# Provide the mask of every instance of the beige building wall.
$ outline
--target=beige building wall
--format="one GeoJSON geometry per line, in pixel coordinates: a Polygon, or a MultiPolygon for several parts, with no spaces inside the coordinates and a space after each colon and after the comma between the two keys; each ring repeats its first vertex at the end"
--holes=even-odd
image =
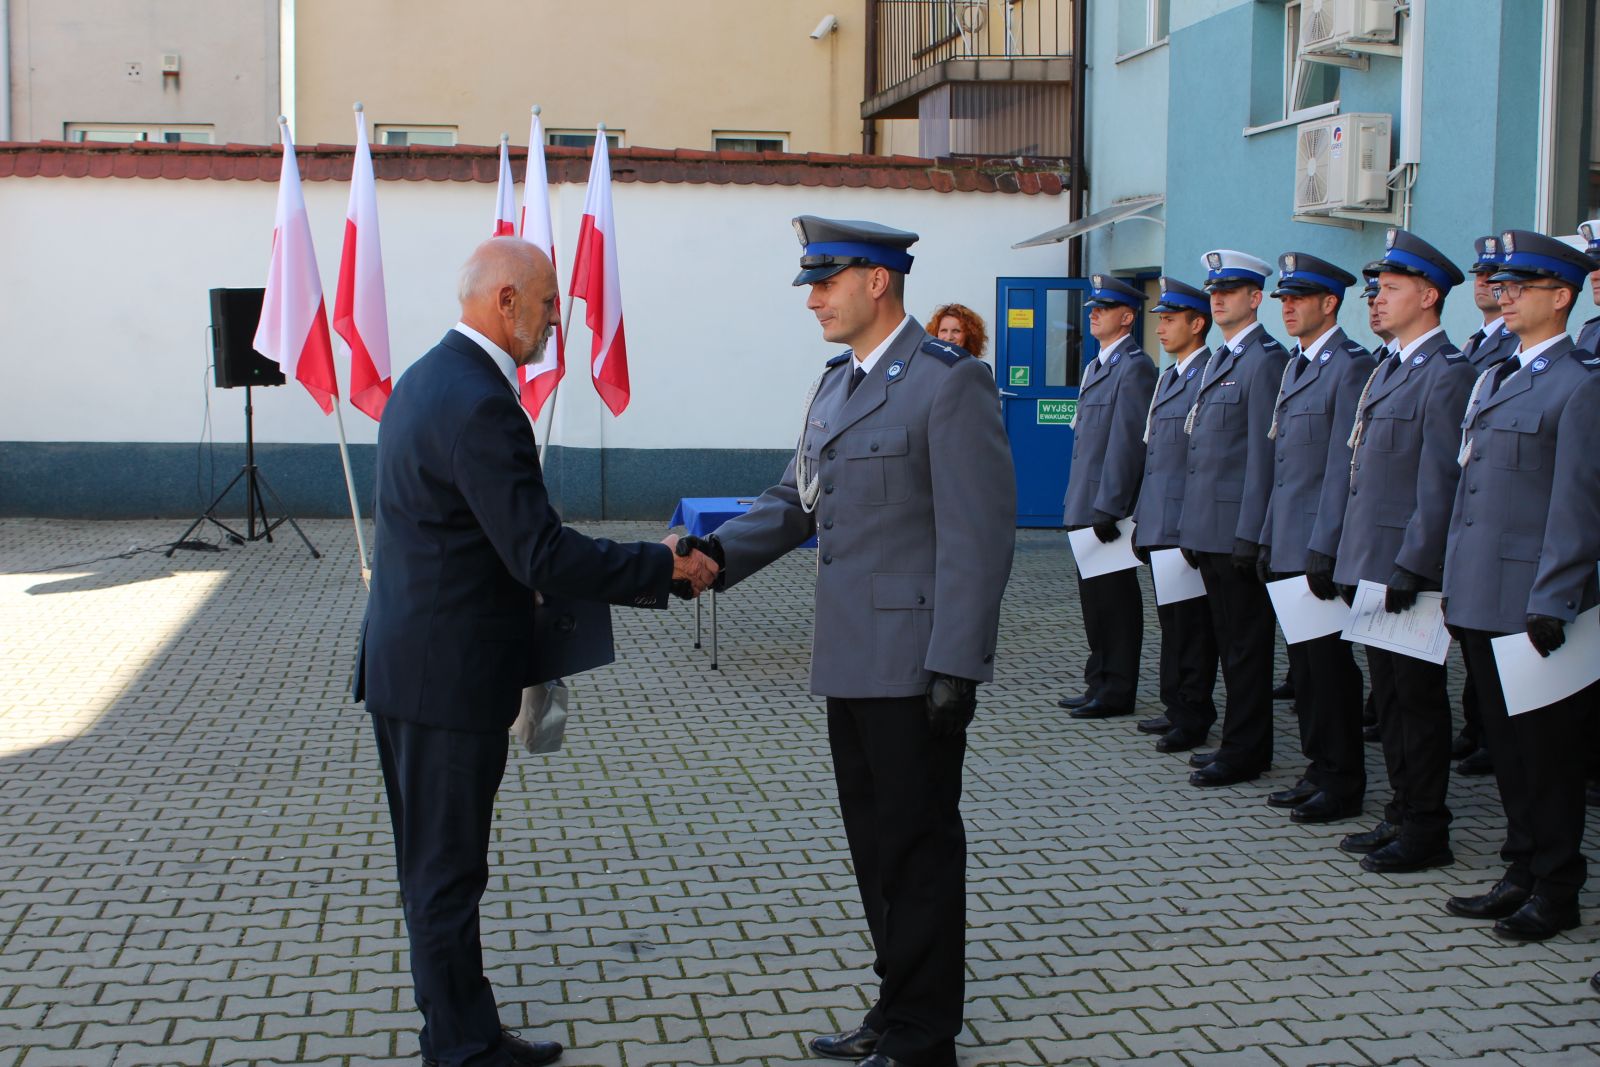
{"type": "Polygon", "coordinates": [[[269,143],[277,139],[279,0],[10,0],[11,136],[15,140],[65,140],[69,124],[214,127],[213,142],[269,143]],[[162,73],[162,56],[178,55],[180,71],[173,77],[162,73]]]}
{"type": "Polygon", "coordinates": [[[602,120],[631,146],[711,149],[719,131],[784,134],[790,151],[861,152],[865,30],[862,0],[605,0],[570,5],[546,0],[481,0],[472,4],[443,4],[432,0],[300,0],[295,9],[295,131],[298,142],[350,142],[352,102],[360,99],[374,125],[457,125],[459,144],[494,144],[503,131],[518,145],[527,140],[530,105],[540,104],[546,130],[590,130],[602,120]],[[817,41],[808,36],[830,14],[838,19],[838,30],[817,41]]]}

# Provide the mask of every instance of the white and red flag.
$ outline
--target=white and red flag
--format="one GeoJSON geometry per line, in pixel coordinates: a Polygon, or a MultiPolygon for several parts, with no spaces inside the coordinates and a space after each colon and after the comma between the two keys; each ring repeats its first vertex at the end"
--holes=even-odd
{"type": "Polygon", "coordinates": [[[352,405],[379,421],[392,387],[386,301],[377,212],[374,172],[362,108],[356,104],[357,135],[350,194],[337,286],[333,327],[347,345],[350,357],[349,392],[352,405]]]}
{"type": "Polygon", "coordinates": [[[252,343],[255,350],[280,365],[285,375],[301,382],[326,413],[332,413],[338,393],[326,309],[293,144],[286,119],[280,117],[283,157],[270,261],[261,317],[252,343]]]}
{"type": "Polygon", "coordinates": [[[509,157],[508,137],[502,134],[500,146],[496,214],[492,236],[496,237],[516,234],[516,228],[514,206],[514,186],[509,157]]]}
{"type": "Polygon", "coordinates": [[[598,129],[575,258],[570,297],[586,301],[585,321],[592,333],[591,372],[596,390],[613,415],[621,415],[630,398],[622,304],[620,292],[616,229],[612,204],[611,175],[604,125],[598,129]]]}
{"type": "MultiPolygon", "coordinates": [[[[543,131],[538,109],[534,107],[529,136],[520,236],[540,249],[555,264],[552,223],[549,204],[547,168],[543,144],[543,131]]],[[[564,375],[564,334],[557,324],[552,344],[548,344],[538,360],[519,369],[521,401],[531,417],[537,419],[544,404],[564,375]]]]}

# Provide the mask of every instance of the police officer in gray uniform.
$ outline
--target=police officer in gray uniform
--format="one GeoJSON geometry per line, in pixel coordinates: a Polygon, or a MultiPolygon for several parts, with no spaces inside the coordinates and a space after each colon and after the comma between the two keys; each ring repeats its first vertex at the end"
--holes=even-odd
{"type": "MultiPolygon", "coordinates": [[[[1263,581],[1304,574],[1315,596],[1331,601],[1339,595],[1333,581],[1334,558],[1342,531],[1351,455],[1348,439],[1361,390],[1376,361],[1340,329],[1336,320],[1346,291],[1356,277],[1326,260],[1294,251],[1278,257],[1279,284],[1272,295],[1282,301],[1285,326],[1297,340],[1283,376],[1269,436],[1274,441],[1275,475],[1261,536],[1263,581]]],[[[1359,813],[1366,783],[1361,721],[1362,679],[1349,643],[1337,633],[1287,646],[1306,769],[1296,786],[1268,795],[1269,805],[1291,808],[1295,822],[1319,824],[1359,813]]]]}
{"type": "MultiPolygon", "coordinates": [[[[1134,517],[1135,552],[1148,564],[1151,551],[1176,548],[1187,485],[1188,439],[1183,430],[1199,389],[1201,371],[1209,353],[1204,343],[1211,326],[1209,295],[1170,276],[1160,278],[1160,301],[1151,309],[1158,314],[1157,333],[1164,351],[1175,361],[1160,377],[1151,399],[1142,437],[1145,450],[1144,473],[1134,517]]],[[[1210,608],[1203,596],[1156,606],[1161,632],[1159,667],[1160,694],[1166,714],[1138,724],[1141,731],[1161,734],[1154,747],[1163,752],[1185,752],[1202,743],[1218,717],[1212,696],[1217,674],[1218,656],[1210,608]]],[[[1206,492],[1205,485],[1196,484],[1195,492],[1206,492]]]]}
{"type": "MultiPolygon", "coordinates": [[[[1419,592],[1439,589],[1443,574],[1444,547],[1459,469],[1456,462],[1460,420],[1474,376],[1439,324],[1444,298],[1465,276],[1439,251],[1406,230],[1389,229],[1385,259],[1379,261],[1377,309],[1382,325],[1395,334],[1395,351],[1370,375],[1357,405],[1344,525],[1334,568],[1334,581],[1351,593],[1362,579],[1386,585],[1386,609],[1398,613],[1414,606],[1419,592]]],[[[1451,736],[1451,717],[1444,666],[1368,646],[1367,655],[1392,797],[1379,824],[1372,830],[1344,837],[1341,848],[1363,855],[1362,868],[1382,872],[1416,871],[1454,862],[1448,843],[1450,815],[1446,802],[1451,736]]]]}
{"type": "Polygon", "coordinates": [[[1499,920],[1493,930],[1506,939],[1538,942],[1579,925],[1578,897],[1587,873],[1581,849],[1584,822],[1585,718],[1592,710],[1583,692],[1513,718],[1508,716],[1491,639],[1524,631],[1536,651],[1547,657],[1565,643],[1565,626],[1600,601],[1595,564],[1600,551],[1600,364],[1570,340],[1565,325],[1586,276],[1600,264],[1557,239],[1526,231],[1506,231],[1502,236],[1503,265],[1493,277],[1507,323],[1520,338],[1516,356],[1484,372],[1475,384],[1459,440],[1461,474],[1450,528],[1444,578],[1445,618],[1459,640],[1478,687],[1480,709],[1507,820],[1504,875],[1485,895],[1450,898],[1446,909],[1464,917],[1499,920]]]}
{"type": "MultiPolygon", "coordinates": [[[[1132,337],[1132,326],[1146,299],[1144,292],[1113,276],[1095,273],[1086,306],[1090,309],[1090,332],[1099,343],[1099,354],[1085,366],[1073,423],[1074,439],[1063,516],[1067,529],[1092,528],[1099,541],[1107,544],[1123,536],[1116,523],[1133,513],[1143,475],[1145,448],[1142,437],[1156,376],[1154,363],[1132,337]]],[[[1132,714],[1143,634],[1142,596],[1135,569],[1126,569],[1078,581],[1089,654],[1084,668],[1085,693],[1062,700],[1072,718],[1091,719],[1132,714]]]]}
{"type": "Polygon", "coordinates": [[[1201,573],[1213,619],[1227,695],[1221,744],[1210,757],[1191,757],[1199,767],[1188,780],[1198,786],[1226,785],[1255,779],[1269,767],[1272,754],[1272,697],[1275,635],[1270,601],[1257,572],[1259,541],[1273,477],[1272,441],[1267,435],[1288,354],[1267,332],[1256,319],[1270,265],[1254,256],[1232,250],[1215,250],[1203,256],[1214,321],[1225,338],[1208,359],[1186,427],[1189,434],[1189,462],[1178,546],[1201,573]]]}
{"type": "MultiPolygon", "coordinates": [[[[1600,355],[1600,314],[1586,320],[1580,329],[1577,340],[1577,346],[1593,355],[1600,355]]],[[[1579,233],[1587,243],[1586,252],[1592,258],[1600,259],[1600,218],[1579,224],[1579,233]]],[[[1592,300],[1600,305],[1600,269],[1590,274],[1588,278],[1592,300]]]]}
{"type": "Polygon", "coordinates": [[[1013,465],[991,372],[962,349],[932,338],[904,311],[903,288],[915,234],[869,223],[802,217],[794,221],[805,250],[794,285],[805,286],[826,340],[854,348],[829,359],[807,402],[794,461],[747,513],[722,525],[706,547],[722,566],[721,581],[730,586],[818,535],[811,689],[826,698],[829,738],[842,814],[881,981],[876,1001],[857,1029],[811,1041],[814,1052],[871,1066],[953,1067],[964,1007],[965,841],[959,806],[963,757],[978,684],[992,679],[1000,606],[1012,562],[1016,509],[1013,465]]]}

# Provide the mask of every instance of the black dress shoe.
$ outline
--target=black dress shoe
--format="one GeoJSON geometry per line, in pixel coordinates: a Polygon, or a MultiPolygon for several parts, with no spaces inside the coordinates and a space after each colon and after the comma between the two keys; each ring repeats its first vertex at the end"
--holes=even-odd
{"type": "Polygon", "coordinates": [[[1274,687],[1271,693],[1272,700],[1276,702],[1294,700],[1296,695],[1295,687],[1288,678],[1274,687]]]}
{"type": "Polygon", "coordinates": [[[1302,824],[1319,824],[1347,819],[1359,816],[1362,802],[1358,799],[1341,799],[1320,791],[1291,810],[1291,821],[1302,824]]]}
{"type": "Polygon", "coordinates": [[[1193,773],[1189,777],[1189,784],[1197,786],[1223,786],[1255,780],[1262,772],[1263,768],[1250,768],[1234,765],[1217,757],[1193,773]]]}
{"type": "Polygon", "coordinates": [[[1534,942],[1547,940],[1561,932],[1575,928],[1579,925],[1579,911],[1576,900],[1558,904],[1545,897],[1535,894],[1530,896],[1517,911],[1495,923],[1492,931],[1501,938],[1521,942],[1534,942]]]}
{"type": "Polygon", "coordinates": [[[1465,776],[1483,776],[1493,773],[1494,768],[1492,757],[1486,748],[1479,748],[1457,763],[1455,769],[1458,774],[1465,776]]]}
{"type": "Polygon", "coordinates": [[[1362,736],[1364,743],[1381,743],[1381,734],[1378,725],[1363,726],[1362,736]]]}
{"type": "MultiPolygon", "coordinates": [[[[504,1052],[510,1059],[514,1067],[539,1067],[552,1063],[562,1055],[564,1049],[558,1042],[544,1041],[535,1041],[531,1042],[521,1039],[517,1031],[503,1028],[501,1042],[497,1050],[504,1052]]],[[[423,1067],[437,1067],[437,1060],[422,1058],[423,1067]]]]}
{"type": "Polygon", "coordinates": [[[1531,897],[1531,889],[1511,882],[1503,876],[1489,891],[1481,895],[1466,897],[1450,897],[1444,907],[1450,914],[1465,918],[1482,920],[1503,919],[1515,913],[1531,897]]]}
{"type": "Polygon", "coordinates": [[[1341,850],[1355,854],[1369,854],[1397,840],[1400,832],[1399,826],[1385,820],[1379,822],[1372,830],[1350,834],[1341,839],[1339,846],[1341,850]]]}
{"type": "Polygon", "coordinates": [[[1189,758],[1188,762],[1191,767],[1200,768],[1207,766],[1216,758],[1217,752],[1214,750],[1203,752],[1193,752],[1189,758]]]}
{"type": "Polygon", "coordinates": [[[1591,987],[1596,993],[1600,993],[1600,972],[1598,972],[1592,976],[1589,983],[1591,987]]]}
{"type": "Polygon", "coordinates": [[[811,1050],[821,1056],[840,1059],[857,1060],[872,1055],[882,1035],[864,1025],[851,1031],[830,1035],[815,1037],[808,1043],[811,1050]]]}
{"type": "Polygon", "coordinates": [[[874,1054],[858,1062],[857,1067],[910,1067],[910,1065],[882,1054],[874,1054]]]}
{"type": "Polygon", "coordinates": [[[1137,725],[1137,729],[1143,733],[1159,735],[1167,733],[1173,727],[1165,714],[1140,721],[1137,725]]]}
{"type": "Polygon", "coordinates": [[[1480,747],[1477,742],[1469,738],[1466,734],[1462,733],[1455,736],[1452,741],[1451,750],[1451,759],[1461,759],[1467,757],[1480,747]]]}
{"type": "Polygon", "coordinates": [[[1394,841],[1365,855],[1360,862],[1361,869],[1374,873],[1411,873],[1450,865],[1454,863],[1454,856],[1447,844],[1441,843],[1430,845],[1407,841],[1402,838],[1394,841]]]}
{"type": "Polygon", "coordinates": [[[1292,808],[1297,807],[1317,794],[1318,788],[1302,778],[1291,787],[1268,794],[1267,799],[1268,805],[1281,808],[1292,808]]]}
{"type": "Polygon", "coordinates": [[[1092,699],[1089,694],[1085,693],[1072,696],[1064,696],[1057,701],[1057,705],[1062,708],[1069,710],[1073,710],[1086,704],[1092,699]]]}
{"type": "Polygon", "coordinates": [[[1156,750],[1165,753],[1175,753],[1189,751],[1205,741],[1203,736],[1196,736],[1177,728],[1172,728],[1164,733],[1155,743],[1156,750]]]}
{"type": "Polygon", "coordinates": [[[1132,706],[1122,707],[1108,704],[1096,698],[1089,701],[1068,712],[1069,718],[1080,719],[1098,719],[1130,715],[1134,712],[1132,706]]]}

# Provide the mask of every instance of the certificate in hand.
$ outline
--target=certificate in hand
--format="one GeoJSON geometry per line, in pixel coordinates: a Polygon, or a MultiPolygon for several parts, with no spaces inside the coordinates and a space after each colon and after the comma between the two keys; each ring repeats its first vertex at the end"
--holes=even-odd
{"type": "Polygon", "coordinates": [[[1359,583],[1351,609],[1350,618],[1341,635],[1347,640],[1439,664],[1444,663],[1451,640],[1444,624],[1441,593],[1419,592],[1416,604],[1406,612],[1390,613],[1385,609],[1385,585],[1364,580],[1359,583]]]}
{"type": "Polygon", "coordinates": [[[1324,601],[1313,594],[1304,575],[1267,583],[1266,587],[1286,643],[1295,644],[1341,632],[1350,619],[1351,610],[1340,598],[1324,601]]]}
{"type": "Polygon", "coordinates": [[[1492,639],[1492,646],[1508,713],[1516,715],[1547,706],[1574,694],[1600,679],[1600,606],[1583,613],[1566,628],[1566,642],[1546,658],[1539,655],[1525,633],[1516,633],[1492,639]]]}
{"type": "Polygon", "coordinates": [[[1132,551],[1132,536],[1134,525],[1131,519],[1123,518],[1116,523],[1123,535],[1111,543],[1101,543],[1091,527],[1070,531],[1068,535],[1080,576],[1085,579],[1136,567],[1141,563],[1132,551]]]}

